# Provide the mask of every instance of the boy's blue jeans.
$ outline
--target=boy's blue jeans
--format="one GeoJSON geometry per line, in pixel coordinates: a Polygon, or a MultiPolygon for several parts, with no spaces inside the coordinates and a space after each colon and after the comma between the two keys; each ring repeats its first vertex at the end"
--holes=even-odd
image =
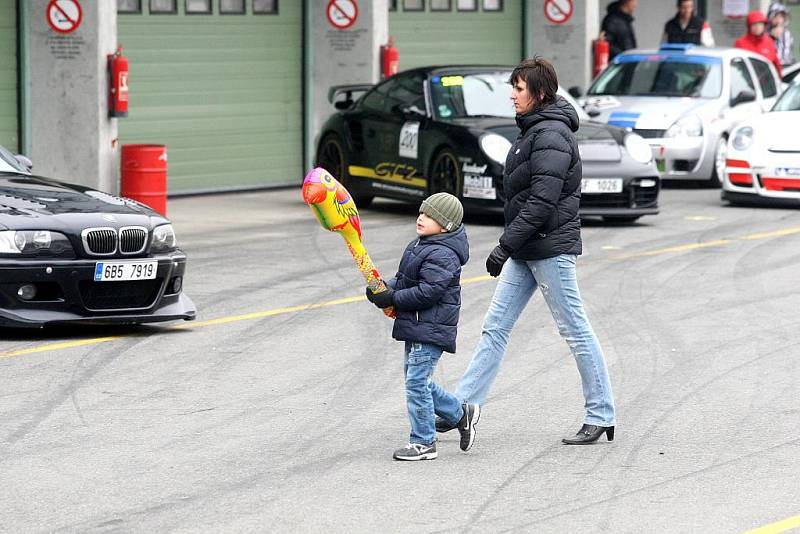
{"type": "Polygon", "coordinates": [[[509,259],[504,266],[484,321],[481,337],[472,359],[455,392],[456,397],[467,403],[483,404],[499,369],[513,326],[537,288],[541,290],[562,338],[566,341],[576,361],[581,378],[583,393],[585,400],[585,424],[604,426],[615,426],[615,409],[612,390],[602,349],[585,313],[577,284],[575,255],[560,255],[549,259],[528,261],[509,259]]]}
{"type": "Polygon", "coordinates": [[[405,363],[404,368],[405,376],[407,408],[411,427],[409,443],[430,444],[435,441],[435,415],[439,415],[449,421],[457,422],[462,418],[463,411],[461,404],[455,396],[447,392],[440,386],[432,381],[433,372],[443,352],[441,348],[434,345],[414,342],[405,342],[405,363]]]}

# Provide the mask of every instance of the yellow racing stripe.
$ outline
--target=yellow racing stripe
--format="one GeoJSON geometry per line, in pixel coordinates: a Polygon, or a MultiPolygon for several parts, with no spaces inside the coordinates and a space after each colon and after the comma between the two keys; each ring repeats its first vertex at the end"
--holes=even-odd
{"type": "Polygon", "coordinates": [[[373,168],[350,165],[348,168],[348,172],[351,176],[367,178],[415,187],[423,188],[427,186],[427,180],[413,175],[410,178],[397,172],[397,166],[389,166],[394,168],[391,172],[379,173],[373,168]]]}

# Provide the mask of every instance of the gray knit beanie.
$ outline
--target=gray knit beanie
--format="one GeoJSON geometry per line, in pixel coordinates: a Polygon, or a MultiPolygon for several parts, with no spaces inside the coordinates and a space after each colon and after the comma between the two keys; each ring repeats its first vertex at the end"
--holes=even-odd
{"type": "Polygon", "coordinates": [[[430,217],[442,226],[448,232],[456,229],[461,225],[463,218],[463,207],[458,198],[449,193],[442,192],[431,195],[423,201],[418,211],[425,214],[430,217]]]}

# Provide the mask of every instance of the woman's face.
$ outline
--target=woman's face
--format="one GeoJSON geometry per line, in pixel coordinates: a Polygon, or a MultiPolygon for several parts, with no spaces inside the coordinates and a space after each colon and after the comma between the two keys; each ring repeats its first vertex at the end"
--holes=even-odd
{"type": "Polygon", "coordinates": [[[517,114],[525,114],[533,109],[535,102],[534,98],[528,90],[527,83],[518,77],[512,84],[512,90],[510,98],[512,101],[517,114]]]}

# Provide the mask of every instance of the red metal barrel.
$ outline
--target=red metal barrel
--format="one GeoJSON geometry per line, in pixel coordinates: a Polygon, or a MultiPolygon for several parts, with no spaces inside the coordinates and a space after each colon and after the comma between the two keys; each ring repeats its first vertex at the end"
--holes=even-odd
{"type": "Polygon", "coordinates": [[[166,146],[151,144],[130,144],[122,146],[121,159],[121,195],[139,201],[166,216],[167,170],[167,157],[166,146]]]}

